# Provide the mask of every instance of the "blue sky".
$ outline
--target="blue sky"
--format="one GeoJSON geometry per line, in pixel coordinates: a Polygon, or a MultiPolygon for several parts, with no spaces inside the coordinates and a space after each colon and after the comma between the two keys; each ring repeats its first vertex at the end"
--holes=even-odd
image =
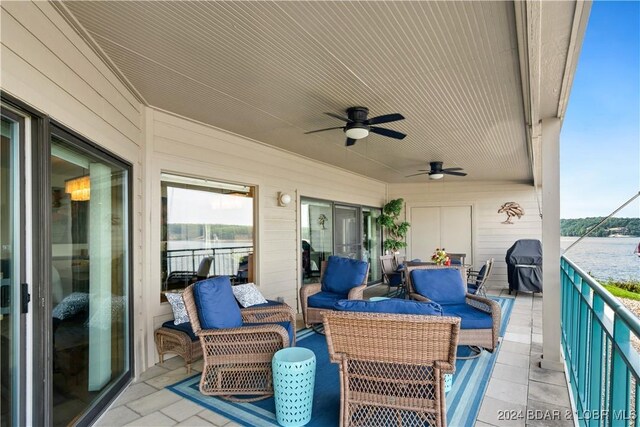
{"type": "MultiPolygon", "coordinates": [[[[640,190],[640,1],[617,2],[596,0],[593,4],[561,134],[561,218],[574,218],[592,216],[606,216],[640,190]]],[[[637,198],[634,203],[623,210],[615,217],[640,217],[640,202],[637,198]]]]}

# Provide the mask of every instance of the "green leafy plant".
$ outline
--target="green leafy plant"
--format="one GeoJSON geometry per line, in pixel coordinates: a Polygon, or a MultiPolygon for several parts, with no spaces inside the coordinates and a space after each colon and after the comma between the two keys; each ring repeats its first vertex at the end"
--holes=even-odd
{"type": "Polygon", "coordinates": [[[404,202],[405,201],[401,198],[390,201],[384,205],[382,213],[377,219],[377,223],[386,229],[387,236],[383,244],[385,250],[389,250],[396,253],[398,250],[407,246],[406,242],[404,241],[410,225],[407,221],[399,221],[400,214],[402,210],[404,202]]]}

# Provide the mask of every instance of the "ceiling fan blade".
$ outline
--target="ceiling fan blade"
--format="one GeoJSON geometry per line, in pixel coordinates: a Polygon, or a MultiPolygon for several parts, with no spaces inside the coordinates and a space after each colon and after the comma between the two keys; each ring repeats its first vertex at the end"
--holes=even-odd
{"type": "Polygon", "coordinates": [[[392,113],[394,114],[389,114],[375,117],[368,120],[367,121],[368,124],[371,125],[386,123],[402,120],[405,119],[403,118],[405,117],[398,113],[392,113]]]}
{"type": "Polygon", "coordinates": [[[444,171],[460,171],[464,169],[460,167],[453,167],[451,168],[446,168],[442,170],[444,171]]]}
{"type": "Polygon", "coordinates": [[[406,176],[404,177],[411,177],[419,175],[426,175],[430,173],[428,172],[420,172],[422,173],[418,173],[406,176]]]}
{"type": "Polygon", "coordinates": [[[309,134],[326,131],[331,130],[339,129],[343,129],[345,127],[339,126],[341,127],[336,127],[328,128],[317,130],[306,132],[305,133],[305,134],[309,134]]]}
{"type": "Polygon", "coordinates": [[[466,176],[467,174],[468,173],[460,172],[456,172],[448,170],[442,170],[442,173],[445,174],[459,176],[466,176]]]}
{"type": "Polygon", "coordinates": [[[347,137],[345,146],[351,146],[355,144],[356,143],[356,139],[348,138],[347,137]]]}
{"type": "Polygon", "coordinates": [[[343,121],[347,122],[351,121],[349,119],[338,115],[333,113],[327,112],[323,113],[327,115],[343,121]]]}
{"type": "Polygon", "coordinates": [[[401,133],[393,130],[377,127],[372,126],[370,129],[371,132],[385,136],[397,139],[402,139],[406,137],[406,134],[401,133]]]}

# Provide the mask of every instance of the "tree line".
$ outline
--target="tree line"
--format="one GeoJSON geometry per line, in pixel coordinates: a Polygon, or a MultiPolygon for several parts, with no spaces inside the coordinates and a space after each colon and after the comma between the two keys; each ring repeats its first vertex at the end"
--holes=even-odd
{"type": "Polygon", "coordinates": [[[253,226],[241,225],[213,224],[203,225],[205,224],[191,224],[176,223],[172,224],[168,224],[168,236],[170,240],[192,240],[196,239],[217,240],[248,240],[252,239],[253,230],[253,226]]]}
{"type": "MultiPolygon", "coordinates": [[[[636,236],[640,236],[640,218],[609,218],[599,227],[588,235],[592,237],[607,237],[613,235],[636,236]]],[[[565,219],[561,219],[560,224],[562,236],[582,236],[605,218],[603,217],[587,217],[589,218],[565,219]]]]}

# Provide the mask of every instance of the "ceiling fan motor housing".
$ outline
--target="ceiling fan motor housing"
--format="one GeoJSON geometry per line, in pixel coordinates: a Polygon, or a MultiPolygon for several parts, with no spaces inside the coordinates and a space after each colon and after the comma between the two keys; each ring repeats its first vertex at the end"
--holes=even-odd
{"type": "Polygon", "coordinates": [[[346,110],[348,118],[352,121],[355,122],[363,122],[368,119],[367,118],[369,111],[366,107],[351,107],[346,110]]]}

